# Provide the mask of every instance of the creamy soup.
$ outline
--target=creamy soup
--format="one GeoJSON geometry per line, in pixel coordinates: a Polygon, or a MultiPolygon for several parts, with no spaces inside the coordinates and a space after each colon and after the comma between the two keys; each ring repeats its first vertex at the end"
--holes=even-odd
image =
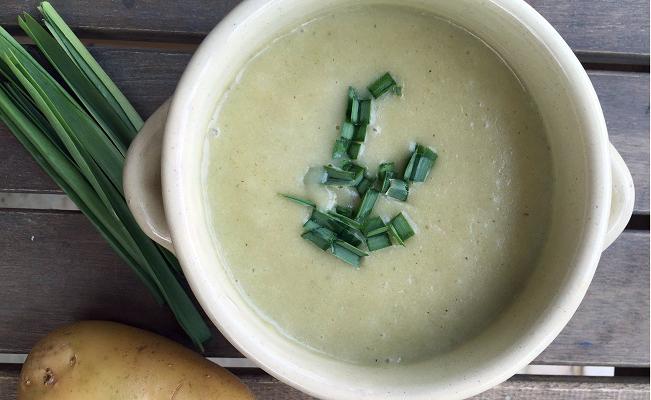
{"type": "Polygon", "coordinates": [[[420,11],[390,6],[366,6],[339,10],[310,21],[278,37],[247,62],[222,98],[206,141],[204,176],[206,201],[222,263],[254,310],[284,335],[319,352],[354,363],[382,365],[413,362],[438,355],[479,333],[513,300],[537,262],[547,232],[551,206],[551,161],[542,121],[530,96],[503,59],[478,38],[456,25],[420,11]],[[373,213],[389,218],[402,210],[414,221],[416,233],[403,247],[395,246],[370,253],[357,270],[300,237],[310,211],[277,195],[287,192],[317,201],[320,207],[359,202],[355,193],[312,183],[308,169],[328,164],[340,124],[345,117],[347,87],[363,88],[388,70],[403,87],[402,96],[386,95],[374,102],[374,116],[359,163],[373,173],[382,161],[395,161],[401,170],[415,142],[435,148],[439,157],[426,182],[413,184],[406,204],[380,197],[373,213]]]}

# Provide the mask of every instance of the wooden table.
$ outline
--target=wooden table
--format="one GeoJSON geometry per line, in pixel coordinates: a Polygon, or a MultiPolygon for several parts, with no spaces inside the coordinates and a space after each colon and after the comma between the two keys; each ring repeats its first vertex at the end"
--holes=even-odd
{"type": "MultiPolygon", "coordinates": [[[[528,0],[559,31],[583,63],[595,87],[605,113],[611,140],[629,165],[635,181],[637,195],[635,213],[623,235],[604,254],[588,294],[573,319],[557,339],[535,360],[536,364],[615,366],[615,378],[518,376],[476,398],[481,399],[649,399],[649,0],[528,0]]],[[[38,339],[56,327],[81,319],[109,319],[145,328],[188,344],[168,310],[157,305],[130,270],[110,249],[81,214],[73,211],[0,208],[0,353],[11,355],[0,358],[0,400],[15,399],[15,386],[22,357],[38,339]]],[[[149,115],[168,97],[201,38],[239,1],[227,0],[51,0],[59,11],[82,38],[92,45],[92,52],[144,117],[149,115]]],[[[0,191],[37,195],[61,193],[58,188],[37,166],[4,127],[0,127],[0,191]]],[[[262,399],[303,399],[308,398],[255,368],[236,368],[235,370],[262,399]]],[[[16,16],[25,9],[35,15],[36,0],[4,0],[0,10],[0,24],[17,34],[16,16]]],[[[214,339],[209,343],[205,354],[229,365],[239,366],[241,355],[214,329],[214,339]]]]}

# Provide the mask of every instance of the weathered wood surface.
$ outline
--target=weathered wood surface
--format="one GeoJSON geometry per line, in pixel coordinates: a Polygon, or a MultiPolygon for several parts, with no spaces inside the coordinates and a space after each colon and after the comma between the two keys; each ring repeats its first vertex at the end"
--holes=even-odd
{"type": "MultiPolygon", "coordinates": [[[[122,322],[148,329],[187,343],[168,310],[155,304],[132,272],[110,249],[81,214],[70,212],[26,212],[0,209],[0,290],[0,353],[26,353],[38,339],[56,327],[82,319],[104,319],[122,322]]],[[[628,231],[605,254],[586,299],[570,324],[559,337],[539,358],[536,362],[582,365],[649,366],[649,236],[648,232],[628,231]]],[[[238,352],[216,331],[215,338],[207,347],[207,356],[238,357],[238,352]]]]}
{"type": "MultiPolygon", "coordinates": [[[[590,71],[589,74],[595,86],[605,113],[611,139],[616,147],[622,154],[633,174],[637,190],[636,213],[649,214],[649,74],[645,73],[590,71]]],[[[149,115],[172,94],[180,76],[190,57],[189,53],[122,49],[100,47],[92,50],[94,54],[142,115],[149,115]]],[[[4,126],[0,126],[0,176],[0,191],[55,193],[60,191],[55,185],[35,164],[4,126]]]]}
{"type": "MultiPolygon", "coordinates": [[[[50,0],[69,23],[82,36],[127,39],[199,42],[240,0],[185,0],[181,1],[153,0],[50,0]]],[[[576,0],[568,1],[546,0],[527,0],[530,4],[550,22],[576,51],[599,52],[638,53],[649,54],[649,2],[645,0],[576,0]]],[[[16,16],[24,10],[36,14],[36,6],[41,0],[12,0],[0,8],[0,23],[16,31],[16,16]]]]}
{"type": "MultiPolygon", "coordinates": [[[[471,399],[476,400],[502,400],[507,399],[530,400],[649,400],[649,386],[648,379],[623,377],[605,378],[568,377],[515,376],[509,380],[471,399]]],[[[288,386],[265,374],[246,374],[238,376],[246,384],[259,400],[310,400],[314,398],[288,386]]],[[[0,400],[15,400],[19,373],[18,368],[6,368],[0,371],[0,400]]]]}

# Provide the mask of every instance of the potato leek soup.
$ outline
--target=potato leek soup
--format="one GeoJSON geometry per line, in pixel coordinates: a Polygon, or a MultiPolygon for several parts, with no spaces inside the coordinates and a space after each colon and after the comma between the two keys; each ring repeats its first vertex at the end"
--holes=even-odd
{"type": "Polygon", "coordinates": [[[479,38],[446,20],[408,8],[370,5],[336,10],[309,21],[278,36],[245,64],[219,103],[205,146],[204,171],[205,201],[221,261],[245,298],[261,317],[286,336],[314,350],[351,363],[386,365],[415,362],[446,352],[479,333],[511,303],[536,264],[547,233],[551,210],[552,168],[544,128],[536,106],[509,66],[479,38]]]}

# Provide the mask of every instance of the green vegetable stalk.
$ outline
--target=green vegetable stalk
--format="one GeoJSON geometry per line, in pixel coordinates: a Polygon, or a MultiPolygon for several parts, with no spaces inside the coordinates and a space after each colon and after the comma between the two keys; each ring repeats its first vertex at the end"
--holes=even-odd
{"type": "Polygon", "coordinates": [[[48,2],[42,2],[39,8],[45,28],[27,13],[18,18],[20,26],[35,43],[40,51],[65,82],[65,87],[60,84],[21,46],[4,29],[0,28],[0,119],[42,167],[90,220],[115,251],[128,263],[158,301],[167,303],[183,329],[199,348],[211,335],[209,329],[184,286],[177,260],[171,254],[151,240],[141,231],[127,207],[122,188],[122,173],[125,155],[131,141],[143,125],[143,121],[129,102],[48,2]]]}

